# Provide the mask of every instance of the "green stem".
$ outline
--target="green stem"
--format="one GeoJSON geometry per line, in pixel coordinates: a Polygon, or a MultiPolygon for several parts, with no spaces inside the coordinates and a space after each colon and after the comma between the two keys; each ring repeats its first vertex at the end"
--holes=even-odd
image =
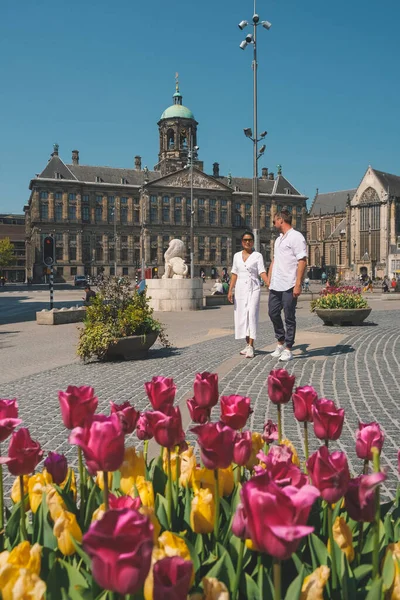
{"type": "Polygon", "coordinates": [[[148,448],[149,440],[145,440],[144,443],[144,461],[146,466],[147,466],[147,462],[148,448]]]}
{"type": "Polygon", "coordinates": [[[334,543],[335,545],[333,534],[333,512],[332,507],[329,502],[327,506],[328,522],[328,530],[330,545],[331,562],[332,570],[332,589],[335,596],[337,588],[337,572],[336,557],[335,548],[334,543]]]}
{"type": "Polygon", "coordinates": [[[20,489],[20,496],[21,502],[20,500],[21,512],[21,529],[23,540],[28,540],[28,536],[26,528],[25,515],[25,505],[24,488],[24,484],[23,475],[19,475],[20,489]]]}
{"type": "Polygon", "coordinates": [[[304,445],[305,459],[308,460],[309,456],[309,449],[308,430],[308,425],[307,421],[304,421],[303,426],[304,424],[304,445]]]}
{"type": "Polygon", "coordinates": [[[363,473],[364,475],[368,474],[368,471],[369,461],[370,460],[366,459],[364,461],[363,469],[363,473]]]}
{"type": "Polygon", "coordinates": [[[84,502],[85,490],[84,469],[82,451],[82,450],[79,445],[78,448],[78,466],[79,470],[80,488],[80,514],[82,518],[84,514],[84,502]]]}
{"type": "Polygon", "coordinates": [[[215,539],[217,542],[219,530],[219,523],[220,507],[219,488],[218,473],[218,469],[214,469],[215,487],[215,510],[214,533],[215,539]]]}
{"type": "Polygon", "coordinates": [[[281,600],[281,561],[277,559],[274,559],[273,564],[273,569],[274,591],[274,600],[281,600]]]}
{"type": "MultiPolygon", "coordinates": [[[[379,577],[379,550],[380,542],[379,538],[380,528],[380,486],[377,486],[375,493],[375,508],[374,531],[374,542],[372,556],[372,579],[379,577]]],[[[380,472],[380,456],[379,451],[375,446],[371,449],[373,457],[373,466],[375,474],[380,472]]]]}
{"type": "Polygon", "coordinates": [[[361,563],[362,549],[363,545],[364,529],[364,522],[360,522],[359,525],[359,533],[357,547],[357,564],[360,565],[361,563]]]}
{"type": "Polygon", "coordinates": [[[264,444],[263,451],[265,455],[268,455],[269,449],[269,444],[265,442],[264,444]]]}
{"type": "Polygon", "coordinates": [[[281,444],[282,438],[282,428],[281,409],[281,405],[279,404],[277,404],[277,408],[278,424],[278,444],[281,444]]]}
{"type": "Polygon", "coordinates": [[[179,495],[180,467],[180,460],[179,449],[177,446],[176,451],[176,469],[175,486],[176,500],[175,505],[177,510],[179,499],[179,495]]]}
{"type": "Polygon", "coordinates": [[[167,450],[167,466],[168,470],[167,491],[167,516],[168,526],[171,531],[172,525],[172,483],[171,460],[171,451],[169,447],[167,450]]]}
{"type": "Polygon", "coordinates": [[[263,593],[263,571],[262,554],[259,552],[257,556],[257,583],[259,590],[259,600],[264,600],[263,593]]]}
{"type": "Polygon", "coordinates": [[[103,471],[104,486],[103,493],[104,497],[105,511],[109,511],[109,492],[108,477],[108,473],[107,471],[103,471]]]}
{"type": "Polygon", "coordinates": [[[237,600],[237,597],[239,588],[240,578],[242,573],[243,559],[244,554],[245,542],[242,538],[240,544],[238,559],[237,566],[234,583],[233,586],[232,596],[232,600],[237,600]]]}
{"type": "Polygon", "coordinates": [[[160,448],[160,458],[163,459],[164,455],[164,448],[162,445],[160,448]]]}
{"type": "Polygon", "coordinates": [[[240,483],[241,479],[241,469],[239,465],[237,465],[234,467],[235,477],[235,483],[240,483]]]}

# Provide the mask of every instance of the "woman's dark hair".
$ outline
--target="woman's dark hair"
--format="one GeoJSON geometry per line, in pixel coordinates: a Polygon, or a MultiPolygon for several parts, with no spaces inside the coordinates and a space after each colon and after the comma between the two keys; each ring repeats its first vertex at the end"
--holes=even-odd
{"type": "Polygon", "coordinates": [[[246,235],[253,237],[252,238],[254,242],[254,234],[250,231],[246,231],[242,234],[241,239],[242,241],[243,239],[246,235]]]}

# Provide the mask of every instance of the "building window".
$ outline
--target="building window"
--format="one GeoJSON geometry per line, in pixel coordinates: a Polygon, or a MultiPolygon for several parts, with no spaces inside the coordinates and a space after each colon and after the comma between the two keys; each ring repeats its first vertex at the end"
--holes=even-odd
{"type": "Polygon", "coordinates": [[[169,207],[163,207],[163,223],[169,223],[170,219],[170,214],[169,207]]]}
{"type": "Polygon", "coordinates": [[[89,195],[83,195],[82,198],[82,202],[88,203],[89,201],[89,195]]]}
{"type": "Polygon", "coordinates": [[[56,246],[55,251],[55,260],[58,261],[62,261],[63,259],[63,247],[61,246],[56,246]]]}
{"type": "Polygon", "coordinates": [[[204,198],[201,198],[198,200],[199,206],[204,206],[205,202],[204,198]]]}
{"type": "Polygon", "coordinates": [[[110,196],[109,195],[108,200],[109,205],[114,205],[115,203],[115,198],[114,196],[110,196]]]}
{"type": "Polygon", "coordinates": [[[158,222],[158,213],[157,206],[152,205],[150,209],[150,222],[154,224],[158,222]]]}
{"type": "Polygon", "coordinates": [[[122,271],[123,276],[128,276],[129,272],[128,267],[124,267],[123,266],[122,271]]]}
{"type": "Polygon", "coordinates": [[[68,217],[70,221],[72,221],[76,220],[76,206],[74,205],[69,205],[68,210],[68,217]]]}
{"type": "Polygon", "coordinates": [[[123,262],[127,262],[128,260],[128,248],[122,248],[121,251],[121,261],[123,262]]]}
{"type": "Polygon", "coordinates": [[[245,223],[246,227],[251,227],[251,215],[246,215],[245,219],[245,223]]]}
{"type": "Polygon", "coordinates": [[[215,225],[216,223],[216,212],[215,210],[211,210],[209,214],[210,220],[210,225],[215,225]]]}
{"type": "Polygon", "coordinates": [[[103,260],[103,249],[101,246],[97,246],[96,249],[96,261],[98,262],[102,262],[103,260]]]}
{"type": "Polygon", "coordinates": [[[221,206],[226,207],[227,205],[227,200],[223,199],[222,201],[221,199],[221,206]]]}
{"type": "Polygon", "coordinates": [[[76,276],[77,274],[77,267],[72,267],[71,266],[70,271],[71,276],[76,276]]]}
{"type": "Polygon", "coordinates": [[[48,192],[46,191],[41,191],[40,194],[40,199],[48,199],[48,192]]]}
{"type": "Polygon", "coordinates": [[[216,258],[216,249],[214,248],[210,248],[210,260],[211,262],[215,262],[216,258]]]}
{"type": "Polygon", "coordinates": [[[126,206],[122,206],[120,211],[121,219],[121,223],[123,224],[127,224],[128,220],[128,209],[126,206]]]}
{"type": "Polygon", "coordinates": [[[140,222],[140,213],[139,209],[135,209],[133,215],[134,213],[134,222],[135,224],[139,224],[140,222]]]}
{"type": "Polygon", "coordinates": [[[328,238],[331,234],[331,223],[329,222],[328,221],[325,225],[325,238],[328,238]]]}
{"type": "Polygon", "coordinates": [[[331,246],[330,251],[330,265],[332,266],[336,265],[336,250],[335,246],[331,246]]]}
{"type": "Polygon", "coordinates": [[[89,206],[83,206],[82,209],[82,220],[85,222],[89,222],[90,219],[89,206]]]}
{"type": "Polygon", "coordinates": [[[57,277],[63,277],[63,267],[57,267],[57,272],[56,270],[57,277]]]}
{"type": "Polygon", "coordinates": [[[204,208],[199,208],[198,215],[198,220],[199,224],[204,224],[205,222],[205,212],[204,208]]]}
{"type": "Polygon", "coordinates": [[[221,213],[221,225],[227,225],[227,212],[226,210],[222,210],[221,213]]]}
{"type": "Polygon", "coordinates": [[[114,221],[115,212],[114,208],[109,206],[108,209],[108,221],[109,223],[113,223],[114,221]]]}
{"type": "Polygon", "coordinates": [[[77,251],[76,246],[70,246],[69,249],[69,261],[76,261],[76,259],[77,251]]]}
{"type": "Polygon", "coordinates": [[[114,262],[115,260],[115,248],[111,246],[110,248],[109,246],[109,262],[114,262]]]}
{"type": "Polygon", "coordinates": [[[102,204],[103,200],[102,196],[100,195],[96,195],[96,203],[98,204],[102,204]]]}
{"type": "Polygon", "coordinates": [[[90,262],[91,258],[90,247],[90,243],[84,243],[82,247],[82,254],[83,262],[87,263],[90,262]]]}
{"type": "Polygon", "coordinates": [[[216,199],[211,199],[210,202],[210,206],[215,207],[216,205],[216,199]]]}
{"type": "Polygon", "coordinates": [[[311,239],[312,241],[316,241],[317,239],[317,227],[316,223],[312,223],[311,228],[311,239]]]}
{"type": "Polygon", "coordinates": [[[74,193],[69,193],[68,196],[68,200],[72,201],[76,200],[76,194],[74,193]]]}
{"type": "Polygon", "coordinates": [[[242,222],[242,220],[241,215],[236,213],[235,216],[235,225],[236,227],[240,227],[242,222]]]}
{"type": "Polygon", "coordinates": [[[315,266],[320,266],[321,264],[320,251],[318,247],[316,248],[315,249],[314,258],[315,266]]]}
{"type": "Polygon", "coordinates": [[[126,197],[121,197],[120,201],[122,205],[123,204],[127,204],[128,202],[128,198],[126,197]]]}
{"type": "Polygon", "coordinates": [[[163,199],[163,204],[169,204],[170,201],[169,196],[164,196],[163,199]]]}
{"type": "Polygon", "coordinates": [[[151,195],[150,198],[151,204],[157,204],[157,196],[155,195],[151,195]]]}
{"type": "Polygon", "coordinates": [[[40,206],[40,219],[43,220],[48,220],[48,204],[46,203],[41,203],[40,206]]]}
{"type": "Polygon", "coordinates": [[[175,224],[181,224],[182,214],[181,208],[175,208],[174,215],[175,224]]]}
{"type": "Polygon", "coordinates": [[[96,222],[98,222],[98,223],[102,222],[102,207],[100,206],[96,206],[95,214],[96,218],[96,222]]]}
{"type": "Polygon", "coordinates": [[[60,192],[56,192],[54,195],[55,200],[62,200],[62,193],[60,192]]]}
{"type": "Polygon", "coordinates": [[[128,236],[126,235],[122,235],[121,238],[121,243],[123,244],[127,244],[128,242],[128,236]]]}
{"type": "Polygon", "coordinates": [[[175,204],[181,204],[181,199],[182,201],[181,197],[175,197],[175,204]]]}
{"type": "Polygon", "coordinates": [[[205,257],[205,252],[204,248],[199,248],[198,255],[199,262],[200,261],[204,261],[205,257]]]}
{"type": "Polygon", "coordinates": [[[225,263],[227,260],[227,250],[226,248],[222,248],[221,251],[221,262],[225,263]]]}

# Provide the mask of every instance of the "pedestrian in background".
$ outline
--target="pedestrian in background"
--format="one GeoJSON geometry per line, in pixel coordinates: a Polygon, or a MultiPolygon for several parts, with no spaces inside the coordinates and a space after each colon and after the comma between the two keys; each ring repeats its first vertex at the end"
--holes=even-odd
{"type": "Polygon", "coordinates": [[[234,254],[228,297],[229,302],[234,303],[235,339],[246,339],[246,347],[239,353],[249,358],[254,358],[254,341],[257,336],[258,321],[261,289],[259,277],[261,277],[266,284],[267,282],[267,276],[262,255],[254,250],[254,237],[253,233],[249,231],[245,231],[241,237],[242,245],[242,250],[234,254]],[[235,287],[234,302],[233,299],[233,290],[235,287]]]}
{"type": "Polygon", "coordinates": [[[90,285],[86,285],[85,288],[86,296],[84,300],[84,306],[89,306],[92,300],[95,298],[96,294],[91,288],[90,285]]]}
{"type": "Polygon", "coordinates": [[[307,251],[305,237],[292,227],[292,214],[284,207],[274,216],[274,225],[280,234],[275,241],[274,257],[269,269],[267,285],[269,286],[269,315],[273,325],[277,342],[277,346],[271,356],[282,361],[288,361],[293,358],[292,349],[295,340],[296,324],[296,314],[297,299],[301,293],[303,279],[307,263],[307,251]],[[282,310],[284,311],[286,331],[281,316],[282,310]]]}

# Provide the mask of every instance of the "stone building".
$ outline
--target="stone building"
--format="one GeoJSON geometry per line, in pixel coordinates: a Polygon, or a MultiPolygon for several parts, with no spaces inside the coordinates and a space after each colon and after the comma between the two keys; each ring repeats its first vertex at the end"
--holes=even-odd
{"type": "Polygon", "coordinates": [[[23,214],[0,214],[0,240],[3,239],[8,238],[14,247],[14,260],[13,264],[2,269],[2,274],[8,282],[24,282],[26,277],[25,266],[25,219],[23,214]]]}
{"type": "MultiPolygon", "coordinates": [[[[187,169],[191,145],[196,146],[198,124],[192,112],[182,104],[182,97],[177,83],[172,105],[163,112],[158,122],[159,134],[158,162],[152,171],[142,167],[141,156],[135,156],[133,169],[81,165],[78,150],[73,150],[71,163],[67,164],[60,158],[58,144],[44,169],[31,180],[29,202],[25,207],[26,223],[28,276],[33,276],[35,281],[42,280],[44,273],[42,262],[42,242],[45,235],[54,235],[56,242],[56,267],[58,278],[68,280],[78,274],[113,274],[117,264],[117,274],[133,277],[143,258],[146,266],[162,273],[163,255],[171,239],[180,238],[186,243],[189,259],[191,211],[194,217],[194,245],[195,277],[203,269],[208,277],[215,275],[224,267],[230,268],[234,252],[240,248],[240,237],[244,229],[251,227],[252,195],[252,179],[220,175],[218,162],[214,162],[212,175],[204,173],[202,161],[195,159],[193,169],[187,169]]],[[[276,176],[263,167],[259,185],[261,247],[266,263],[270,263],[273,246],[272,220],[276,210],[284,204],[292,210],[294,225],[304,233],[306,226],[306,197],[298,192],[283,175],[280,167],[276,176]]]]}
{"type": "Polygon", "coordinates": [[[367,275],[373,277],[396,276],[400,275],[400,177],[377,170],[369,166],[359,185],[356,189],[328,194],[316,194],[307,221],[307,238],[309,249],[309,266],[328,267],[348,279],[357,278],[361,275],[367,275]]]}

